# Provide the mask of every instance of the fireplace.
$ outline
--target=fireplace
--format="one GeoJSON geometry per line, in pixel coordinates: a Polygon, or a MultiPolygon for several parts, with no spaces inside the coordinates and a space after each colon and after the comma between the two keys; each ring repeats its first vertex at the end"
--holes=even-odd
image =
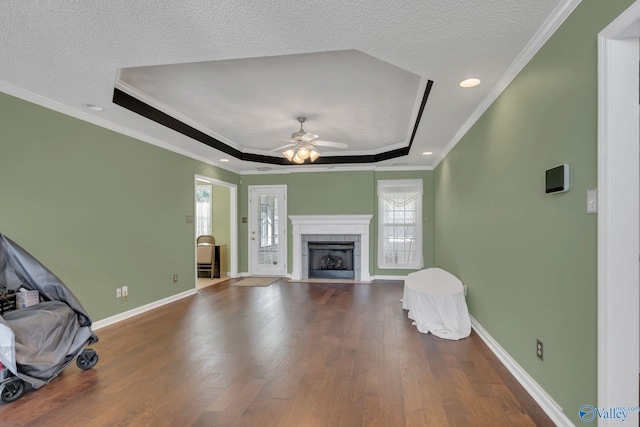
{"type": "Polygon", "coordinates": [[[354,280],[358,281],[371,282],[369,267],[369,224],[373,215],[289,215],[293,228],[293,266],[291,277],[294,281],[309,278],[308,242],[354,242],[353,257],[354,280]]]}
{"type": "Polygon", "coordinates": [[[354,279],[354,242],[348,242],[314,241],[308,243],[308,258],[309,262],[308,269],[308,278],[354,279]]]}

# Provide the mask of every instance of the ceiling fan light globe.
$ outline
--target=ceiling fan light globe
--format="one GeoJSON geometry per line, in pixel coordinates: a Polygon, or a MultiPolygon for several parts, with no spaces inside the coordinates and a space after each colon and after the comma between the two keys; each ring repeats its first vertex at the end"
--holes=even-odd
{"type": "Polygon", "coordinates": [[[298,154],[298,157],[304,160],[308,158],[310,154],[308,149],[305,147],[301,147],[298,151],[297,156],[298,154]]]}
{"type": "Polygon", "coordinates": [[[316,160],[320,157],[320,153],[318,151],[312,150],[311,150],[309,154],[309,158],[311,162],[315,162],[315,160],[316,160]]]}
{"type": "Polygon", "coordinates": [[[304,163],[304,159],[301,158],[297,155],[295,155],[292,159],[293,162],[297,164],[302,164],[304,163]]]}
{"type": "Polygon", "coordinates": [[[294,161],[293,160],[295,153],[293,149],[288,149],[282,153],[285,158],[290,161],[294,161]]]}

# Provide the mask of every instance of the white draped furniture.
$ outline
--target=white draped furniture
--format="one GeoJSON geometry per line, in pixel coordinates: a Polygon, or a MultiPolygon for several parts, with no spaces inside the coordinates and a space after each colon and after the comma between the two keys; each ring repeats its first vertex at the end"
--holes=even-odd
{"type": "Polygon", "coordinates": [[[438,268],[431,268],[408,274],[405,281],[403,299],[403,309],[408,310],[408,316],[421,333],[431,333],[441,338],[455,340],[468,337],[471,331],[471,325],[462,282],[452,274],[438,268]]]}

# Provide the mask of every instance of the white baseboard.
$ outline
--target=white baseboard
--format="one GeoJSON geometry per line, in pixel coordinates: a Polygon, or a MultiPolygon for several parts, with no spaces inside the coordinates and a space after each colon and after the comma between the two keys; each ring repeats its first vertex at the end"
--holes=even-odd
{"type": "Polygon", "coordinates": [[[397,276],[379,275],[374,275],[376,276],[371,276],[371,281],[378,280],[386,280],[403,281],[405,280],[407,276],[397,276]]]}
{"type": "Polygon", "coordinates": [[[475,319],[471,315],[471,323],[472,327],[480,337],[496,356],[516,379],[538,404],[557,426],[561,426],[574,427],[574,424],[567,418],[562,409],[544,389],[521,367],[475,319]]]}
{"type": "Polygon", "coordinates": [[[195,294],[197,293],[197,289],[192,289],[180,293],[130,310],[92,323],[92,329],[95,330],[111,325],[130,318],[143,313],[170,303],[195,294]]]}

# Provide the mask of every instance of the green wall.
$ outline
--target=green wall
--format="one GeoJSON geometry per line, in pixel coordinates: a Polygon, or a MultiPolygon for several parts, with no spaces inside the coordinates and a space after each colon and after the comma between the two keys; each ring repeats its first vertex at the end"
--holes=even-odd
{"type": "Polygon", "coordinates": [[[216,240],[216,245],[226,245],[227,251],[225,258],[225,264],[221,266],[221,271],[225,272],[229,272],[229,251],[235,249],[230,247],[231,238],[230,215],[230,188],[213,184],[212,187],[212,233],[216,240]]]}
{"type": "Polygon", "coordinates": [[[560,405],[574,423],[581,424],[578,414],[579,406],[597,403],[597,271],[596,215],[586,215],[586,189],[597,186],[597,34],[629,5],[632,1],[610,2],[585,0],[581,4],[435,170],[435,264],[456,274],[468,287],[469,311],[497,341],[560,405]],[[544,170],[567,162],[571,169],[571,191],[556,195],[544,195],[544,170]],[[536,337],[543,341],[545,350],[544,362],[535,358],[536,337]]]}
{"type": "MultiPolygon", "coordinates": [[[[376,265],[377,255],[377,207],[376,182],[380,179],[423,179],[424,190],[423,203],[423,214],[427,221],[423,224],[424,260],[426,267],[433,266],[433,171],[420,171],[384,172],[369,170],[370,171],[332,172],[302,172],[286,174],[243,175],[239,193],[239,217],[248,217],[248,187],[255,185],[287,185],[287,215],[369,214],[374,216],[370,229],[370,255],[371,275],[405,275],[413,270],[378,269],[376,265]]],[[[239,219],[239,254],[248,254],[248,223],[242,223],[239,219]]],[[[288,220],[288,271],[292,272],[292,226],[288,220]]],[[[239,260],[239,272],[245,272],[249,270],[247,257],[241,256],[239,260]]]]}
{"type": "Polygon", "coordinates": [[[0,94],[0,197],[0,231],[23,247],[61,278],[83,303],[95,321],[194,288],[195,282],[194,225],[186,221],[186,215],[194,215],[194,173],[239,185],[239,175],[191,159],[82,121],[6,95],[0,94]],[[129,285],[129,300],[115,299],[115,288],[129,285]],[[172,282],[173,274],[179,274],[178,284],[172,282]]]}
{"type": "Polygon", "coordinates": [[[560,404],[569,418],[580,425],[577,410],[582,404],[596,404],[597,347],[596,342],[596,216],[585,214],[585,190],[596,186],[597,90],[597,33],[632,3],[628,0],[612,2],[585,0],[434,171],[392,172],[373,171],[247,175],[240,176],[0,93],[0,202],[0,231],[25,248],[67,283],[96,321],[195,287],[194,229],[184,218],[193,214],[193,176],[198,174],[238,185],[239,272],[247,272],[247,226],[239,218],[248,216],[248,185],[288,185],[288,214],[372,214],[371,239],[372,275],[405,275],[408,270],[383,270],[376,268],[376,179],[424,179],[424,267],[437,265],[454,273],[467,284],[469,311],[508,353],[560,404]],[[544,170],[562,163],[570,164],[572,188],[568,193],[544,196],[544,170]],[[126,285],[130,288],[129,302],[115,299],[115,288],[126,285]],[[545,362],[535,358],[536,337],[545,343],[545,362]],[[172,283],[172,274],[179,274],[179,283],[172,283]]]}

